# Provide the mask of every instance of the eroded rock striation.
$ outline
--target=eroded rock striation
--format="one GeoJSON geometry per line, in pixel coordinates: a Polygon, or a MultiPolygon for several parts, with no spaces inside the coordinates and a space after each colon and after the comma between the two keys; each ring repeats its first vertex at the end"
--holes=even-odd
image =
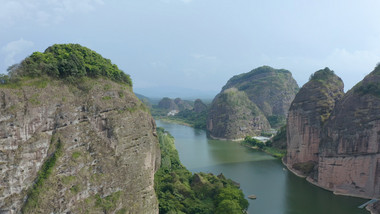
{"type": "Polygon", "coordinates": [[[298,86],[296,82],[289,71],[282,69],[274,69],[268,66],[263,66],[250,71],[252,72],[245,73],[232,77],[222,89],[221,93],[215,97],[211,106],[207,124],[207,128],[211,135],[217,138],[225,138],[229,139],[244,138],[247,134],[256,135],[271,128],[279,128],[285,124],[285,119],[290,105],[298,90],[298,86]],[[228,94],[232,98],[232,93],[226,92],[227,90],[236,91],[239,96],[244,97],[244,103],[248,106],[242,106],[238,111],[238,107],[229,105],[234,102],[224,103],[222,98],[228,94]],[[246,115],[255,115],[248,117],[246,115]],[[256,110],[248,110],[253,108],[256,110]]]}
{"type": "MultiPolygon", "coordinates": [[[[301,163],[309,160],[316,161],[316,166],[311,169],[309,173],[305,174],[308,178],[307,179],[317,185],[340,194],[351,195],[368,198],[376,198],[380,197],[380,66],[377,66],[374,71],[369,74],[365,78],[349,91],[337,102],[330,113],[324,112],[320,113],[321,125],[319,128],[320,132],[319,139],[317,133],[310,135],[309,121],[301,118],[318,118],[312,115],[318,116],[316,109],[307,113],[308,107],[301,104],[298,108],[291,108],[288,120],[288,146],[287,167],[294,169],[294,163],[301,163]],[[300,119],[294,118],[295,112],[301,112],[305,113],[300,119]],[[316,144],[319,140],[318,152],[316,157],[316,144]]],[[[329,96],[331,100],[335,96],[329,96]]],[[[295,102],[299,99],[296,96],[295,102]]],[[[311,98],[309,102],[314,101],[311,98]]]]}
{"type": "Polygon", "coordinates": [[[323,125],[330,115],[336,104],[336,102],[342,98],[344,94],[343,90],[344,86],[342,80],[329,69],[325,68],[314,73],[310,79],[300,90],[297,94],[290,107],[287,122],[287,158],[286,158],[288,167],[298,171],[302,174],[307,173],[311,170],[318,161],[318,158],[321,132],[323,125]]]}
{"type": "Polygon", "coordinates": [[[246,73],[245,73],[232,77],[223,88],[222,91],[232,87],[236,88],[240,91],[244,91],[252,102],[256,104],[266,116],[286,116],[291,103],[293,100],[299,88],[290,71],[283,69],[275,69],[268,66],[263,66],[246,73]]]}
{"type": "Polygon", "coordinates": [[[130,86],[112,81],[107,78],[84,78],[81,82],[69,83],[58,78],[43,75],[39,77],[21,77],[17,82],[0,85],[0,213],[119,213],[158,213],[158,204],[154,189],[154,174],[160,165],[160,152],[155,130],[155,123],[146,107],[134,95],[130,86]]]}
{"type": "Polygon", "coordinates": [[[241,139],[248,135],[253,136],[260,134],[264,130],[268,130],[270,127],[269,123],[262,112],[260,110],[253,102],[251,102],[245,92],[237,90],[236,88],[230,88],[225,90],[216,96],[212,102],[207,123],[207,129],[209,130],[211,137],[226,139],[241,139]]]}
{"type": "Polygon", "coordinates": [[[203,100],[197,99],[194,102],[194,106],[193,110],[198,113],[208,110],[206,109],[208,108],[206,104],[201,101],[203,100]]]}
{"type": "Polygon", "coordinates": [[[320,148],[320,154],[318,170],[318,175],[314,180],[321,186],[329,189],[341,194],[346,194],[364,197],[380,197],[380,65],[349,91],[345,95],[339,103],[335,107],[323,130],[320,148]]]}

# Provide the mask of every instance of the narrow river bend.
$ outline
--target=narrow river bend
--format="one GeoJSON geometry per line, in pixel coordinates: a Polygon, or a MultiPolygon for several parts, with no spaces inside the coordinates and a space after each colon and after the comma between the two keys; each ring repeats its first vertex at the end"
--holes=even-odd
{"type": "Polygon", "coordinates": [[[156,121],[158,127],[162,127],[173,135],[175,139],[175,144],[178,151],[181,162],[192,172],[210,172],[214,174],[218,174],[222,173],[229,178],[241,184],[241,188],[246,196],[253,194],[257,196],[257,200],[249,200],[250,204],[248,211],[251,214],[370,214],[366,210],[357,208],[360,205],[367,201],[366,200],[357,198],[341,196],[337,196],[330,192],[317,187],[309,183],[304,179],[295,176],[284,167],[280,160],[274,158],[262,152],[253,150],[243,146],[235,142],[214,140],[208,139],[205,131],[177,124],[160,121],[156,121]]]}

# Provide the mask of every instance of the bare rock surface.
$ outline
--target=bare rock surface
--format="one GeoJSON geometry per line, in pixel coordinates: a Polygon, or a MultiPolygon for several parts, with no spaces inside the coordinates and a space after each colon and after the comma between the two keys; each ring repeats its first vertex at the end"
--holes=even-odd
{"type": "Polygon", "coordinates": [[[324,123],[328,118],[335,106],[336,102],[342,98],[344,94],[343,89],[343,84],[342,80],[326,67],[325,69],[315,72],[310,81],[303,86],[297,94],[290,107],[287,122],[287,165],[294,170],[297,170],[304,174],[308,171],[306,168],[312,168],[318,161],[319,148],[321,137],[321,131],[324,123]]]}
{"type": "MultiPolygon", "coordinates": [[[[304,87],[309,87],[311,83],[307,83],[300,91],[292,105],[288,119],[288,154],[285,161],[289,168],[309,169],[307,180],[319,186],[339,194],[356,196],[366,198],[380,198],[380,65],[374,70],[340,99],[341,92],[337,93],[332,91],[323,99],[312,99],[318,92],[311,91],[305,94],[304,101],[300,102],[298,96],[302,96],[304,87]],[[305,165],[306,161],[313,161],[314,165],[310,167],[305,165]],[[324,105],[318,105],[321,100],[326,103],[326,108],[319,108],[324,105]]],[[[378,204],[370,209],[377,210],[378,212],[378,204]]]]}
{"type": "Polygon", "coordinates": [[[267,120],[264,115],[256,105],[250,101],[245,92],[239,91],[235,88],[230,88],[217,95],[212,102],[208,120],[207,129],[209,130],[211,137],[225,139],[241,139],[248,135],[253,136],[260,134],[261,132],[270,128],[269,122],[267,120]]]}
{"type": "Polygon", "coordinates": [[[88,79],[77,85],[65,84],[61,81],[48,78],[35,78],[22,81],[19,86],[0,87],[0,213],[80,213],[113,213],[117,211],[128,211],[128,213],[158,213],[158,204],[153,187],[155,171],[159,168],[160,154],[157,138],[155,134],[155,123],[145,106],[136,98],[129,86],[102,79],[88,79]],[[54,164],[46,165],[53,157],[57,157],[54,164]],[[33,183],[40,181],[41,185],[37,186],[33,183]],[[49,175],[42,179],[43,175],[49,175]]]}
{"type": "Polygon", "coordinates": [[[285,124],[285,120],[289,107],[295,96],[299,88],[296,82],[289,71],[282,69],[275,69],[268,66],[262,66],[249,72],[234,76],[229,80],[218,95],[214,99],[209,110],[209,115],[207,121],[207,129],[214,138],[236,139],[243,138],[248,135],[254,136],[259,134],[263,131],[267,131],[271,128],[279,128],[285,124]],[[237,106],[235,101],[231,102],[233,96],[240,96],[243,101],[237,106]],[[228,95],[230,99],[223,99],[228,95]],[[230,93],[233,91],[238,91],[234,94],[230,93]]]}

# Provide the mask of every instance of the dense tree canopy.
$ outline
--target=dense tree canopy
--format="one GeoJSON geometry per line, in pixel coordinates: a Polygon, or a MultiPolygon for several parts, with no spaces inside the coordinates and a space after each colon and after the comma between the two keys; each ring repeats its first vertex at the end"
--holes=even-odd
{"type": "Polygon", "coordinates": [[[132,86],[132,82],[129,75],[126,74],[108,59],[103,58],[101,55],[93,51],[78,44],[56,44],[46,49],[43,53],[39,52],[35,52],[23,61],[19,64],[21,65],[13,66],[8,69],[10,78],[23,76],[36,77],[46,75],[56,78],[61,78],[70,81],[83,77],[90,77],[94,78],[99,77],[105,77],[115,81],[127,84],[132,86]]]}
{"type": "Polygon", "coordinates": [[[222,174],[218,176],[212,174],[200,173],[193,174],[182,165],[179,159],[178,153],[174,145],[174,138],[167,132],[161,128],[157,128],[161,152],[161,168],[155,173],[155,188],[159,203],[159,209],[160,213],[184,213],[205,214],[218,213],[243,214],[248,207],[248,202],[244,197],[243,193],[238,187],[234,185],[233,181],[225,178],[222,174]]]}

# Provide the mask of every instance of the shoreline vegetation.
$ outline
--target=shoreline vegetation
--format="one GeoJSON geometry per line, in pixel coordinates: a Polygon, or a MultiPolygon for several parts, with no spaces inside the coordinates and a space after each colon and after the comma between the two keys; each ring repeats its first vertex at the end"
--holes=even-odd
{"type": "Polygon", "coordinates": [[[278,159],[282,159],[285,155],[286,154],[286,150],[284,150],[268,146],[265,145],[265,142],[263,147],[256,145],[252,145],[251,143],[247,142],[244,140],[245,141],[240,141],[241,145],[245,146],[252,149],[261,151],[266,153],[278,159]]]}
{"type": "Polygon", "coordinates": [[[210,173],[204,173],[202,172],[193,174],[184,167],[179,159],[178,153],[175,147],[174,140],[170,133],[157,126],[157,131],[161,152],[161,166],[155,175],[154,187],[156,192],[159,203],[159,213],[199,213],[241,214],[246,213],[249,204],[242,191],[236,183],[230,179],[225,178],[223,174],[216,176],[210,173]]]}
{"type": "MultiPolygon", "coordinates": [[[[265,143],[260,142],[262,141],[256,140],[256,143],[253,143],[245,140],[250,138],[253,139],[252,137],[248,136],[249,138],[230,139],[214,137],[214,136],[208,134],[208,136],[212,139],[226,141],[230,141],[239,143],[244,146],[252,149],[261,151],[266,153],[276,158],[281,159],[285,156],[286,152],[286,149],[281,149],[273,147],[273,144],[272,139],[276,137],[275,136],[270,140],[265,143]],[[258,147],[257,142],[259,142],[263,144],[263,146],[259,146],[258,147]]],[[[173,123],[190,127],[195,128],[192,124],[187,123],[183,121],[168,117],[155,117],[155,120],[159,120],[170,123],[173,123]]],[[[208,131],[205,129],[201,129],[206,131],[208,131]]]]}

